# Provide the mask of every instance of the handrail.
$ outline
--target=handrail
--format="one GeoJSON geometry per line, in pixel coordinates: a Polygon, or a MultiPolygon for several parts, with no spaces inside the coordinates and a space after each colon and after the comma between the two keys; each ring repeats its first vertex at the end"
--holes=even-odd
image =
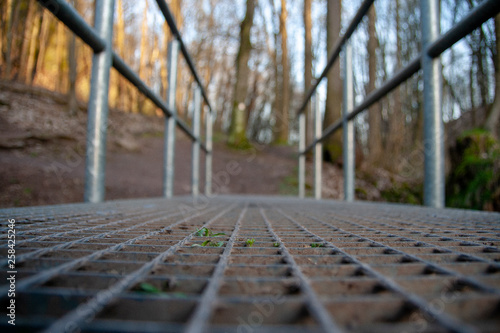
{"type": "Polygon", "coordinates": [[[188,52],[186,48],[180,33],[176,25],[175,20],[165,0],[156,0],[157,3],[166,20],[166,21],[170,28],[172,33],[176,38],[179,42],[180,49],[193,76],[198,85],[201,89],[201,93],[203,98],[209,109],[212,113],[212,108],[205,92],[204,85],[198,75],[194,65],[188,52]]]}
{"type": "Polygon", "coordinates": [[[71,30],[97,53],[101,52],[106,48],[106,43],[86,22],[72,6],[65,1],[55,0],[38,0],[39,3],[51,12],[71,30]]]}
{"type": "MultiPolygon", "coordinates": [[[[485,0],[470,11],[467,15],[444,34],[437,36],[438,13],[436,0],[422,0],[422,20],[434,26],[427,28],[423,32],[423,37],[425,41],[422,54],[396,73],[379,88],[369,93],[361,103],[348,112],[344,112],[342,118],[329,125],[320,133],[316,133],[315,138],[306,148],[302,138],[305,134],[305,118],[303,113],[310,100],[315,93],[319,84],[325,77],[339,56],[342,49],[346,44],[374,1],[365,0],[350,24],[344,35],[340,36],[324,70],[306,95],[303,102],[298,110],[300,138],[299,147],[299,197],[305,197],[305,170],[304,155],[310,151],[339,129],[389,93],[412,76],[422,68],[424,69],[424,90],[440,89],[434,86],[440,79],[430,68],[425,66],[439,66],[439,61],[433,60],[438,57],[446,50],[486,21],[500,12],[500,0],[485,0]]],[[[428,96],[424,97],[424,101],[430,98],[435,100],[428,101],[425,111],[429,113],[429,137],[434,141],[425,156],[432,155],[426,163],[425,196],[433,197],[429,200],[425,198],[426,204],[437,207],[442,207],[444,203],[443,183],[443,177],[435,174],[443,174],[442,149],[442,134],[440,128],[442,124],[435,123],[436,115],[440,115],[440,102],[441,96],[439,92],[433,92],[428,96]]],[[[345,182],[351,184],[351,189],[344,188],[346,198],[351,197],[354,190],[353,181],[345,182]]],[[[344,166],[344,176],[353,177],[353,170],[345,170],[354,167],[353,165],[344,166]]],[[[316,197],[320,198],[321,189],[315,189],[316,197]]],[[[352,71],[352,67],[344,70],[352,71]]]]}
{"type": "Polygon", "coordinates": [[[461,39],[476,29],[486,21],[500,12],[500,1],[483,1],[471,10],[461,21],[456,24],[445,33],[440,36],[432,45],[430,45],[427,51],[428,55],[432,57],[437,57],[461,39]]]}
{"type": "MultiPolygon", "coordinates": [[[[158,107],[162,110],[166,118],[166,128],[165,135],[171,136],[170,140],[166,140],[165,153],[172,157],[166,160],[164,168],[171,168],[170,172],[165,171],[163,175],[168,175],[169,179],[164,181],[164,187],[168,187],[169,191],[164,188],[164,195],[168,197],[172,195],[173,184],[173,157],[175,133],[167,133],[168,122],[173,121],[193,142],[193,150],[202,149],[206,154],[206,178],[211,178],[211,170],[212,140],[211,136],[212,116],[207,116],[207,127],[211,128],[204,144],[199,135],[199,126],[192,131],[185,122],[177,117],[174,103],[167,103],[145,84],[142,80],[112,49],[111,42],[100,35],[99,29],[110,29],[108,20],[112,19],[114,0],[98,0],[95,6],[106,13],[96,13],[96,29],[92,28],[71,5],[62,0],[36,0],[46,8],[88,45],[93,49],[95,57],[93,63],[91,88],[95,83],[95,87],[105,87],[106,93],[96,92],[95,100],[89,101],[89,114],[88,137],[92,135],[91,140],[87,139],[87,158],[85,188],[85,201],[98,202],[104,200],[104,172],[105,142],[107,115],[107,87],[109,80],[109,70],[106,66],[106,53],[110,58],[110,64],[126,79],[158,107]]],[[[196,82],[200,93],[209,109],[208,114],[212,115],[213,111],[200,79],[166,2],[161,0],[156,1],[179,46],[181,51],[196,82]]],[[[211,179],[205,182],[205,193],[209,194],[211,190],[211,179]]],[[[192,182],[192,188],[193,197],[198,194],[198,183],[192,182]]],[[[198,98],[195,109],[201,112],[201,102],[198,98]]],[[[192,170],[199,170],[199,165],[193,166],[192,170]]],[[[193,159],[192,164],[200,162],[193,159]]],[[[193,174],[193,180],[198,176],[193,174]]]]}

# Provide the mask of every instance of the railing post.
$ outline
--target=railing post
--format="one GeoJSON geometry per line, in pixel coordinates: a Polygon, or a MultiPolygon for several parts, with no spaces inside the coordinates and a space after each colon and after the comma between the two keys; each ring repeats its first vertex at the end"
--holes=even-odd
{"type": "Polygon", "coordinates": [[[344,200],[350,202],[354,201],[355,183],[355,138],[354,125],[353,120],[349,121],[347,117],[354,107],[353,77],[352,58],[352,47],[349,42],[345,45],[344,56],[344,78],[343,101],[343,140],[344,178],[344,200]]]}
{"type": "MultiPolygon", "coordinates": [[[[314,195],[315,199],[321,199],[322,191],[322,143],[318,142],[315,146],[314,151],[314,195]]],[[[322,122],[320,110],[320,100],[319,95],[316,91],[315,98],[315,109],[314,122],[315,124],[314,129],[314,134],[315,140],[321,138],[322,130],[322,122]]]]}
{"type": "Polygon", "coordinates": [[[200,124],[201,102],[201,91],[200,87],[196,83],[194,93],[194,104],[192,122],[193,133],[195,137],[195,139],[192,144],[192,196],[196,198],[199,194],[199,175],[200,135],[200,124]]]}
{"type": "Polygon", "coordinates": [[[87,129],[87,137],[84,202],[103,202],[105,195],[105,170],[106,148],[106,140],[108,112],[108,94],[110,71],[112,63],[112,38],[114,7],[114,0],[97,0],[96,4],[95,29],[101,38],[105,40],[106,44],[105,48],[102,52],[93,54],[90,95],[89,99],[87,129]]]}
{"type": "MultiPolygon", "coordinates": [[[[165,117],[164,150],[163,188],[163,196],[170,199],[173,195],[174,189],[175,159],[176,126],[176,121],[174,117],[165,117]]],[[[176,115],[176,99],[177,77],[177,69],[178,59],[179,43],[175,38],[169,43],[168,54],[168,77],[167,100],[167,105],[174,115],[176,115]]]]}
{"type": "Polygon", "coordinates": [[[305,111],[299,114],[299,148],[298,146],[299,154],[298,179],[298,192],[299,198],[305,198],[305,157],[306,157],[304,152],[306,143],[306,120],[307,106],[305,111]]]}
{"type": "Polygon", "coordinates": [[[445,194],[444,193],[445,178],[444,169],[444,141],[441,104],[442,100],[441,72],[440,57],[433,59],[428,53],[428,48],[433,41],[437,39],[440,33],[439,22],[439,0],[421,0],[422,50],[422,63],[424,87],[423,98],[424,96],[424,152],[425,156],[424,169],[424,205],[439,208],[444,207],[445,194]]]}
{"type": "Polygon", "coordinates": [[[212,188],[212,140],[213,118],[212,112],[209,108],[206,113],[206,143],[205,143],[207,151],[206,153],[205,168],[205,194],[208,198],[211,194],[212,188]]]}

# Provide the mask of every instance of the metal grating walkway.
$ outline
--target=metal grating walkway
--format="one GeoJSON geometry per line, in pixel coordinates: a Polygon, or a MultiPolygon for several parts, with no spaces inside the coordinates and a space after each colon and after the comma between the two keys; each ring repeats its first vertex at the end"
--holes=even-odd
{"type": "MultiPolygon", "coordinates": [[[[304,200],[286,198],[233,196],[217,198],[194,205],[191,198],[120,201],[101,204],[82,204],[0,210],[2,225],[2,258],[7,258],[8,219],[15,219],[15,277],[16,331],[77,332],[322,332],[498,332],[500,327],[500,215],[460,210],[438,210],[412,206],[304,200]],[[204,227],[200,233],[226,233],[218,236],[197,236],[196,231],[204,227]]],[[[14,327],[7,323],[9,310],[7,260],[2,260],[1,332],[13,331],[14,327]]]]}

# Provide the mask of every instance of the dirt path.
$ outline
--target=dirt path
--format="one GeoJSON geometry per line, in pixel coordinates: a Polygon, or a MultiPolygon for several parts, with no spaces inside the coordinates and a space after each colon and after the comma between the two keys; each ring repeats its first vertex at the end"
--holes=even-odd
{"type": "MultiPolygon", "coordinates": [[[[24,206],[79,202],[83,200],[84,184],[86,114],[83,108],[77,116],[71,117],[64,111],[63,97],[35,88],[30,88],[17,84],[0,83],[0,161],[0,207],[24,206]]],[[[117,111],[111,111],[109,119],[108,145],[106,167],[106,200],[162,196],[163,139],[162,119],[158,118],[127,114],[117,111]]],[[[213,188],[215,193],[268,194],[284,194],[281,190],[284,179],[293,173],[296,163],[292,147],[259,147],[247,152],[231,150],[222,142],[215,142],[214,147],[213,172],[213,188]]],[[[177,135],[175,170],[175,194],[190,194],[191,174],[191,143],[180,131],[177,135]]],[[[204,183],[204,154],[201,152],[200,181],[202,194],[204,183]]]]}
{"type": "MultiPolygon", "coordinates": [[[[0,80],[0,207],[27,206],[79,202],[83,201],[86,130],[86,106],[80,102],[80,112],[71,117],[66,111],[65,96],[39,88],[0,80]]],[[[132,114],[111,109],[108,120],[106,175],[106,200],[133,198],[158,197],[162,195],[163,133],[163,118],[132,114]]],[[[243,152],[229,149],[218,134],[214,147],[213,170],[213,193],[263,194],[272,195],[297,194],[296,159],[293,147],[256,146],[253,150],[243,152]]],[[[191,174],[191,143],[182,132],[178,132],[177,139],[175,169],[175,195],[190,194],[191,174]]],[[[356,178],[357,198],[367,200],[381,200],[381,189],[393,186],[390,175],[377,172],[373,181],[356,178]]],[[[336,166],[323,163],[322,198],[343,199],[343,181],[342,170],[336,166]]],[[[306,191],[311,196],[313,180],[312,163],[307,162],[306,191]]],[[[201,152],[200,179],[200,193],[204,192],[204,154],[201,152]]]]}
{"type": "MultiPolygon", "coordinates": [[[[50,151],[45,154],[39,154],[25,150],[0,150],[0,156],[2,176],[0,180],[0,206],[3,207],[65,203],[82,201],[84,188],[84,154],[77,154],[74,143],[70,144],[59,142],[56,146],[62,150],[56,152],[50,151]]],[[[214,153],[213,176],[213,188],[215,193],[280,194],[280,185],[287,176],[294,171],[295,161],[289,148],[275,148],[243,153],[228,150],[223,144],[216,144],[214,153]]],[[[114,151],[108,152],[106,168],[106,200],[129,198],[157,197],[162,195],[163,138],[145,138],[139,140],[142,147],[138,152],[114,151]]],[[[191,174],[191,143],[184,139],[179,139],[176,146],[175,181],[175,194],[190,194],[191,174]]],[[[204,156],[202,153],[201,176],[201,192],[204,185],[204,156]]]]}

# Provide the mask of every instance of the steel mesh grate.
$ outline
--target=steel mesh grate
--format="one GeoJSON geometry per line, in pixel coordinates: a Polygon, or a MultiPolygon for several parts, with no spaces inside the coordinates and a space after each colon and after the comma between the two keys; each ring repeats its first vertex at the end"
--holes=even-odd
{"type": "MultiPolygon", "coordinates": [[[[500,214],[379,204],[333,202],[261,197],[221,197],[195,204],[188,198],[123,201],[94,205],[86,204],[0,210],[2,218],[2,256],[7,259],[7,219],[16,219],[16,330],[104,332],[286,332],[313,331],[350,332],[497,332],[500,325],[500,214]],[[199,236],[194,232],[204,227],[223,236],[199,236]]],[[[3,283],[1,297],[3,318],[7,318],[7,285],[3,283]]],[[[13,328],[4,320],[0,323],[3,332],[13,328]]],[[[2,274],[5,283],[8,270],[4,260],[2,274]]]]}

